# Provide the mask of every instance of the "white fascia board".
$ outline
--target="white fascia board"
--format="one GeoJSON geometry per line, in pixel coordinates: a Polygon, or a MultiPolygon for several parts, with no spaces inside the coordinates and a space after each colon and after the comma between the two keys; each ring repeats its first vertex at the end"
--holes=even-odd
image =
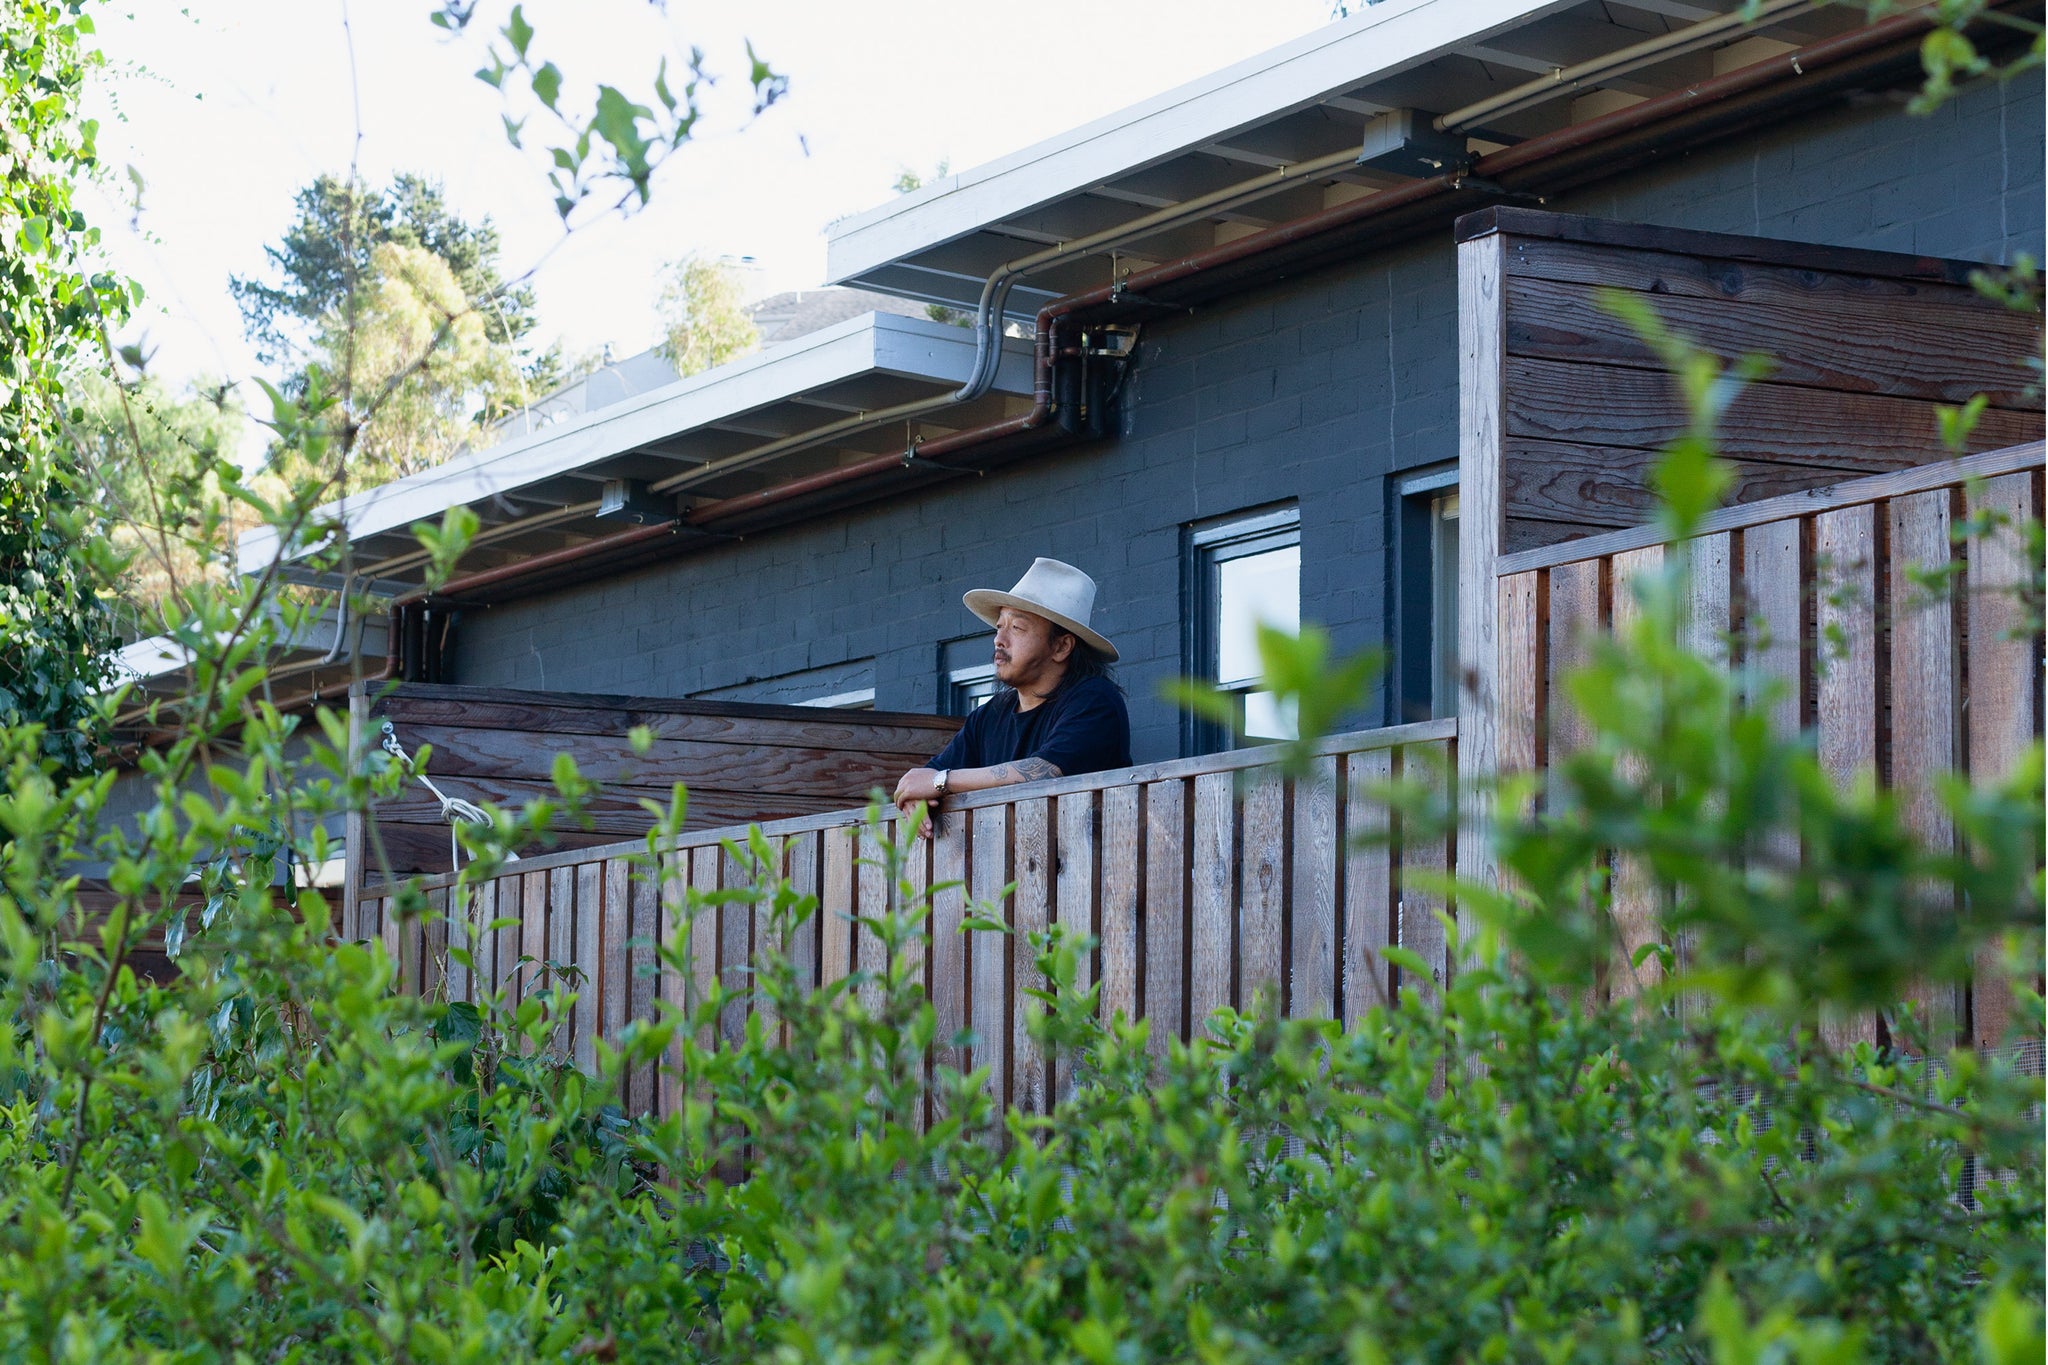
{"type": "Polygon", "coordinates": [[[859,281],[867,272],[1220,139],[1240,129],[1310,106],[1374,78],[1390,77],[1457,47],[1484,40],[1580,0],[1389,0],[1348,19],[1009,156],[940,180],[828,227],[827,284],[859,281]]]}
{"type": "MultiPolygon", "coordinates": [[[[315,521],[344,519],[351,535],[359,538],[437,518],[448,509],[575,471],[587,465],[770,404],[876,371],[945,383],[964,383],[973,364],[973,333],[929,319],[868,313],[541,431],[512,438],[319,509],[315,521]]],[[[267,526],[244,534],[238,545],[238,565],[244,574],[260,571],[278,553],[278,533],[267,526]]],[[[1029,355],[1008,346],[997,384],[1013,391],[1030,391],[1029,355]]]]}

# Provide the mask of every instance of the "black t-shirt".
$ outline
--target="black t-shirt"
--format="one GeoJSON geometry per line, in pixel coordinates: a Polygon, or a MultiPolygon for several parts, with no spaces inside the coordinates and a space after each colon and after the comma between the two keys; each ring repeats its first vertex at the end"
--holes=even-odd
{"type": "Polygon", "coordinates": [[[1020,712],[1014,690],[1001,691],[970,714],[959,732],[930,763],[937,769],[985,767],[1036,757],[1048,761],[1068,776],[1130,766],[1129,721],[1123,694],[1115,684],[1100,676],[1063,684],[1036,708],[1020,712]]]}

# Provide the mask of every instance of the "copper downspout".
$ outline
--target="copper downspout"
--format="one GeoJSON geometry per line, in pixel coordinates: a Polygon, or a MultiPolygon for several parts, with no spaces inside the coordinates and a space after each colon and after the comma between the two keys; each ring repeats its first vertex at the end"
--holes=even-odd
{"type": "MultiPolygon", "coordinates": [[[[705,528],[820,492],[915,466],[917,459],[951,454],[1042,427],[1052,414],[1053,331],[1081,320],[1180,310],[1185,303],[1150,298],[1151,293],[1381,219],[1393,233],[1418,229],[1441,218],[1444,198],[1470,198],[1475,205],[1499,200],[1505,178],[1567,160],[1577,170],[1576,152],[1611,156],[1616,142],[1652,145],[1672,132],[1745,117],[1774,102],[1767,95],[1794,102],[1824,95],[1874,72],[1917,60],[1920,37],[1932,20],[1922,11],[1888,19],[1488,154],[1467,168],[1366,196],[1128,276],[1120,282],[1056,300],[1038,313],[1033,407],[1027,414],[920,443],[904,454],[875,457],[751,493],[702,504],[673,522],[612,535],[451,581],[431,595],[455,597],[659,539],[688,527],[705,528]]],[[[418,602],[430,595],[420,590],[399,601],[418,602]]]]}

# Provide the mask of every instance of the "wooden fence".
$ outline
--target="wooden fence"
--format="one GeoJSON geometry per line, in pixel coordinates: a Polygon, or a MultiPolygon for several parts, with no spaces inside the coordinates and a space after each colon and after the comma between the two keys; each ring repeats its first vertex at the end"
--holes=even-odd
{"type": "MultiPolygon", "coordinates": [[[[964,1069],[989,1066],[993,1097],[1031,1113],[1046,1112],[1065,1079],[1029,1036],[1025,1014],[1040,978],[1021,935],[1056,923],[1100,940],[1080,984],[1101,983],[1103,1010],[1151,1020],[1155,1048],[1198,1031],[1213,1008],[1249,1004],[1257,990],[1272,989],[1289,1016],[1353,1019],[1404,984],[1381,950],[1397,944],[1422,956],[1434,990],[1448,968],[1440,901],[1414,884],[1413,872],[1455,869],[1455,837],[1404,830],[1372,790],[1391,779],[1419,777],[1444,789],[1455,777],[1454,723],[1439,721],[1341,736],[1321,744],[1303,776],[1283,775],[1275,749],[1249,750],[970,794],[952,800],[934,838],[916,843],[905,874],[913,887],[933,889],[930,945],[918,968],[939,1017],[935,1061],[964,1069]],[[988,903],[1019,933],[962,932],[971,903],[988,903]],[[964,1028],[977,1040],[964,1050],[950,1042],[964,1028]]],[[[725,904],[700,914],[691,926],[696,983],[656,971],[650,940],[673,929],[683,885],[709,890],[744,885],[749,870],[724,847],[741,829],[686,832],[665,849],[666,885],[632,860],[643,844],[571,851],[522,861],[474,887],[455,910],[480,926],[507,921],[481,943],[473,971],[446,958],[453,876],[424,879],[430,914],[397,917],[388,888],[373,888],[344,906],[343,938],[382,937],[409,991],[442,990],[458,1001],[531,989],[534,971],[520,957],[577,963],[589,976],[563,1035],[571,1057],[590,1066],[596,1041],[653,1014],[657,995],[684,1005],[717,974],[737,986],[763,937],[749,905],[725,904]]],[[[880,965],[881,941],[852,919],[885,909],[895,893],[861,812],[843,811],[762,825],[781,875],[820,898],[821,910],[786,947],[805,984],[822,984],[880,965]]],[[[665,1113],[673,1102],[656,1067],[629,1075],[625,1101],[634,1112],[665,1113]]],[[[745,1028],[749,1003],[737,1001],[720,1024],[730,1037],[745,1028]]],[[[899,816],[885,808],[880,838],[897,833],[899,816]]]]}
{"type": "MultiPolygon", "coordinates": [[[[1938,780],[1955,772],[1983,785],[2003,779],[2042,730],[2041,640],[2023,628],[2025,610],[2016,589],[2029,580],[2029,549],[2015,525],[1972,536],[1967,519],[2012,523],[2041,515],[2043,446],[2037,443],[1728,508],[1709,517],[1689,546],[1692,569],[1687,643],[1770,689],[1772,722],[1783,733],[1813,732],[1822,764],[1841,783],[1867,775],[1900,794],[1915,831],[1940,845],[1956,837],[1935,793],[1938,780]]],[[[1629,580],[1659,566],[1667,552],[1656,531],[1641,528],[1501,556],[1497,564],[1498,656],[1490,744],[1502,772],[1537,771],[1584,742],[1585,722],[1559,695],[1558,679],[1581,662],[1595,633],[1620,625],[1635,608],[1629,580]]],[[[2008,1003],[1993,991],[1922,1002],[1981,1047],[1997,1044],[2008,1020],[2008,1003]]],[[[1646,883],[1616,876],[1616,910],[1621,923],[1647,935],[1657,916],[1646,883]]],[[[1871,1036],[1877,1019],[1844,1021],[1846,1036],[1871,1036]]]]}

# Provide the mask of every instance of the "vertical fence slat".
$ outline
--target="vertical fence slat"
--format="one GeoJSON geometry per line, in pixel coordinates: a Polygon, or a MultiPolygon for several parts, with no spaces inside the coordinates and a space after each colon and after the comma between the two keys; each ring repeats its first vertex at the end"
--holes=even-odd
{"type": "MultiPolygon", "coordinates": [[[[933,922],[930,974],[930,989],[936,1022],[933,1064],[965,1072],[969,1055],[955,1040],[971,1023],[968,1012],[967,940],[961,931],[965,913],[969,821],[957,811],[938,820],[933,838],[933,922]]],[[[932,1121],[936,1123],[949,1116],[936,1092],[932,1098],[932,1121]]]]}
{"type": "Polygon", "coordinates": [[[1011,1047],[1013,1073],[1011,1089],[1015,1106],[1029,1115],[1049,1112],[1050,1085],[1046,1059],[1038,1042],[1030,1036],[1029,1020],[1042,1012],[1042,1005],[1025,992],[1045,990],[1046,978],[1037,966],[1030,936],[1047,930],[1051,925],[1054,846],[1052,838],[1050,801],[1044,797],[1017,801],[1014,810],[1015,829],[1012,877],[1016,885],[1012,918],[1014,972],[1011,1047]]]}
{"type": "MultiPolygon", "coordinates": [[[[821,897],[820,873],[821,839],[817,831],[805,831],[790,836],[786,851],[786,868],[793,892],[799,896],[821,897]]],[[[791,930],[787,944],[792,970],[800,989],[808,992],[818,987],[819,944],[823,911],[821,902],[802,923],[791,930]]]]}
{"type": "MultiPolygon", "coordinates": [[[[1538,767],[1540,730],[1547,682],[1541,648],[1541,593],[1543,575],[1537,570],[1507,576],[1500,580],[1498,630],[1500,657],[1497,673],[1498,710],[1495,727],[1499,770],[1502,775],[1535,773],[1538,767]]],[[[1501,818],[1510,818],[1519,812],[1501,812],[1501,818]]]]}
{"type": "Polygon", "coordinates": [[[1294,802],[1290,983],[1286,1003],[1289,1015],[1298,1018],[1329,1018],[1335,1016],[1338,943],[1337,868],[1342,852],[1337,833],[1337,761],[1334,755],[1315,759],[1295,785],[1294,802]]]}
{"type": "Polygon", "coordinates": [[[445,930],[446,938],[446,1000],[451,1003],[470,1001],[473,988],[473,967],[465,964],[457,957],[457,950],[474,956],[474,910],[482,891],[483,884],[478,883],[465,887],[450,888],[449,896],[450,908],[445,930]]]}
{"type": "MultiPolygon", "coordinates": [[[[1681,627],[1681,643],[1691,654],[1726,668],[1732,665],[1731,648],[1733,637],[1733,544],[1729,533],[1721,532],[1695,538],[1685,545],[1688,562],[1686,615],[1681,627]]],[[[1681,970],[1693,964],[1694,937],[1690,930],[1677,934],[1673,947],[1681,970]]],[[[1683,994],[1678,1003],[1681,1017],[1698,1018],[1707,1007],[1704,998],[1695,991],[1683,994]]]]}
{"type": "MultiPolygon", "coordinates": [[[[664,872],[660,888],[659,934],[664,943],[687,950],[692,943],[686,898],[691,876],[691,851],[677,850],[662,856],[664,872]]],[[[655,1090],[657,1115],[665,1118],[678,1112],[678,1090],[674,1068],[680,1065],[685,1032],[679,1022],[662,1064],[658,1065],[655,1090]]],[[[688,960],[662,963],[658,982],[661,999],[673,1010],[685,1015],[690,1007],[693,990],[688,960]]]]}
{"type": "MultiPolygon", "coordinates": [[[[931,994],[929,937],[932,927],[929,893],[931,878],[932,841],[920,835],[913,835],[911,818],[900,818],[892,824],[893,836],[909,845],[901,872],[903,886],[895,891],[903,900],[902,909],[907,914],[916,906],[924,915],[905,940],[901,952],[903,968],[909,980],[915,982],[929,1000],[931,994]]],[[[929,1123],[929,1075],[930,1055],[928,1050],[919,1063],[919,1075],[924,1078],[925,1092],[915,1100],[909,1122],[921,1132],[929,1123]]]]}
{"type": "Polygon", "coordinates": [[[550,896],[549,875],[545,870],[523,875],[524,893],[521,913],[519,955],[524,960],[518,964],[516,973],[517,998],[522,1001],[536,991],[543,964],[548,955],[548,929],[550,896]]]}
{"type": "Polygon", "coordinates": [[[1159,1058],[1167,1057],[1173,1037],[1187,1038],[1184,985],[1187,959],[1184,883],[1187,872],[1185,787],[1181,780],[1154,781],[1146,789],[1146,840],[1143,914],[1144,930],[1144,1015],[1151,1022],[1150,1051],[1159,1058]]]}
{"type": "MultiPolygon", "coordinates": [[[[1058,921],[1068,935],[1077,940],[1096,935],[1097,847],[1096,792],[1081,792],[1057,798],[1058,839],[1056,900],[1058,921]]],[[[1092,959],[1095,952],[1083,952],[1076,963],[1074,989],[1085,992],[1093,983],[1092,959]]]]}
{"type": "MultiPolygon", "coordinates": [[[[622,857],[607,858],[600,867],[601,901],[598,954],[592,974],[596,999],[596,1026],[602,1039],[615,1046],[628,1014],[630,979],[626,944],[631,935],[631,865],[622,857]]],[[[623,1108],[629,1103],[629,1083],[622,1074],[619,1100],[623,1108]]]]}
{"type": "MultiPolygon", "coordinates": [[[[1982,789],[2004,781],[2041,730],[2036,687],[2040,667],[2039,642],[2024,633],[2025,609],[2017,591],[2030,579],[2027,548],[2020,527],[2036,514],[2033,473],[2021,473],[1988,480],[1968,493],[1970,515],[1993,514],[2007,523],[2002,529],[1970,541],[1968,579],[1968,753],[1971,782],[1982,789]]],[[[2012,1019],[2012,998],[2004,982],[1999,944],[1992,943],[1979,960],[1972,998],[1972,1038],[1980,1050],[2001,1046],[2012,1019]]]]}
{"type": "Polygon", "coordinates": [[[1241,866],[1240,956],[1239,1005],[1247,1010],[1262,993],[1278,1008],[1286,961],[1286,788],[1278,769],[1261,767],[1248,775],[1243,797],[1243,854],[1241,866]]]}
{"type": "MultiPolygon", "coordinates": [[[[1835,785],[1845,789],[1859,781],[1875,781],[1882,724],[1876,620],[1879,599],[1876,508],[1868,504],[1822,513],[1814,519],[1817,702],[1815,716],[1818,762],[1835,785]]],[[[1837,1049],[1876,1038],[1875,1017],[1867,1011],[1860,1015],[1828,1014],[1820,1023],[1824,1038],[1837,1049]]]]}
{"type": "MultiPolygon", "coordinates": [[[[971,970],[970,1009],[975,1037],[973,1067],[988,1069],[987,1090],[999,1113],[1010,1100],[1008,1058],[1010,1038],[1009,961],[1010,935],[975,930],[968,935],[971,970]]],[[[973,829],[970,857],[971,895],[978,915],[1009,922],[1010,910],[1002,895],[1009,876],[1011,806],[1001,804],[976,808],[971,814],[973,829]]]]}
{"type": "Polygon", "coordinates": [[[1392,780],[1392,751],[1377,749],[1348,755],[1346,763],[1344,928],[1343,1019],[1348,1029],[1372,1007],[1390,1003],[1389,972],[1381,950],[1392,943],[1395,919],[1392,854],[1389,813],[1373,789],[1392,780]]]}
{"type": "MultiPolygon", "coordinates": [[[[655,943],[661,939],[663,930],[660,903],[662,880],[659,868],[667,861],[661,858],[651,866],[637,868],[627,862],[628,892],[628,917],[620,988],[625,1020],[653,1021],[659,981],[655,943]]],[[[633,1065],[627,1072],[627,1111],[633,1115],[653,1114],[656,1102],[655,1065],[633,1065]]]]}
{"type": "Polygon", "coordinates": [[[855,909],[856,879],[855,863],[857,831],[849,825],[823,831],[823,874],[821,890],[819,971],[821,987],[843,979],[852,970],[853,926],[849,918],[855,909]]]}
{"type": "Polygon", "coordinates": [[[1768,713],[1773,731],[1784,738],[1799,733],[1803,720],[1801,649],[1804,621],[1801,561],[1803,524],[1793,519],[1748,527],[1743,535],[1744,624],[1745,658],[1758,690],[1748,699],[1753,707],[1769,696],[1768,713]]]}
{"type": "Polygon", "coordinates": [[[573,1045],[576,1064],[587,1073],[595,1070],[602,972],[601,952],[604,906],[604,866],[601,860],[578,864],[573,961],[584,974],[573,1011],[573,1045]]]}
{"type": "MultiPolygon", "coordinates": [[[[720,929],[721,907],[714,904],[700,904],[695,908],[690,927],[690,979],[688,983],[688,999],[692,1012],[711,997],[713,984],[719,979],[720,929]]],[[[721,849],[713,845],[690,849],[690,887],[701,896],[716,892],[720,881],[721,849]]],[[[714,1024],[708,1024],[697,1033],[699,1046],[709,1049],[717,1043],[714,1024]]]]}
{"type": "Polygon", "coordinates": [[[1554,566],[1549,572],[1548,674],[1545,685],[1551,766],[1590,743],[1588,725],[1562,683],[1567,676],[1588,661],[1590,647],[1602,624],[1600,594],[1601,560],[1595,559],[1554,566]]]}
{"type": "MultiPolygon", "coordinates": [[[[862,919],[878,919],[887,913],[890,896],[889,880],[882,840],[886,833],[863,822],[857,832],[857,854],[855,880],[856,913],[862,919]]],[[[884,944],[873,928],[857,923],[853,928],[853,969],[865,976],[858,988],[859,999],[870,1013],[879,1011],[883,994],[882,979],[886,969],[884,944]]]]}
{"type": "MultiPolygon", "coordinates": [[[[1945,593],[1931,593],[1914,582],[1912,570],[1940,568],[1952,558],[1950,490],[1940,489],[1894,500],[1890,505],[1891,696],[1892,780],[1909,827],[1933,849],[1946,849],[1953,839],[1953,829],[1935,788],[1938,780],[1957,766],[1956,727],[1959,707],[1955,621],[1952,599],[1945,593]]],[[[1930,1047],[1944,1047],[1961,1022],[1961,1004],[1949,989],[1927,986],[1917,991],[1928,1026],[1930,1047]]]]}
{"type": "MultiPolygon", "coordinates": [[[[1423,822],[1403,821],[1399,836],[1401,879],[1397,933],[1400,946],[1419,955],[1427,967],[1428,979],[1414,982],[1424,998],[1435,999],[1447,976],[1446,935],[1438,913],[1446,904],[1440,891],[1421,884],[1428,875],[1448,872],[1446,832],[1419,827],[1423,822]]],[[[1405,746],[1398,755],[1402,775],[1425,786],[1441,801],[1447,794],[1446,752],[1439,747],[1405,746]]]]}
{"type": "Polygon", "coordinates": [[[1133,785],[1110,788],[1102,794],[1100,899],[1098,918],[1101,947],[1102,990],[1100,1007],[1105,1022],[1121,1014],[1132,1021],[1141,1016],[1142,925],[1140,919],[1142,848],[1140,790],[1133,785]]]}
{"type": "MultiPolygon", "coordinates": [[[[768,862],[753,872],[763,897],[757,904],[754,913],[755,957],[751,960],[757,964],[773,956],[787,958],[786,926],[778,923],[775,903],[777,888],[786,875],[785,839],[771,836],[765,841],[768,847],[768,862]]],[[[759,977],[750,977],[749,986],[753,990],[752,1009],[762,1017],[764,1036],[772,1042],[783,1042],[781,1019],[776,1007],[762,992],[759,977]]]]}
{"type": "MultiPolygon", "coordinates": [[[[1615,960],[1610,966],[1610,978],[1618,994],[1634,994],[1638,986],[1651,986],[1662,978],[1661,966],[1656,956],[1649,956],[1638,966],[1633,959],[1645,946],[1662,940],[1662,914],[1651,869],[1642,857],[1620,854],[1615,857],[1612,903],[1617,939],[1615,960]]],[[[1617,637],[1625,636],[1643,616],[1639,594],[1663,568],[1664,546],[1656,545],[1616,555],[1612,562],[1611,603],[1612,630],[1617,637]]],[[[1642,758],[1632,755],[1624,759],[1623,776],[1640,784],[1646,771],[1642,758]]]]}
{"type": "MultiPolygon", "coordinates": [[[[753,906],[745,900],[731,900],[720,906],[719,961],[720,979],[729,998],[720,1012],[719,1026],[722,1039],[727,1046],[737,1047],[744,1041],[751,1002],[753,935],[753,906]]],[[[734,853],[719,849],[720,886],[725,889],[746,889],[753,880],[734,853]]]]}
{"type": "MultiPolygon", "coordinates": [[[[547,947],[546,955],[553,963],[566,965],[574,961],[575,951],[576,867],[562,866],[551,870],[549,877],[547,947]]],[[[568,1057],[570,1048],[572,1023],[562,1003],[570,987],[565,979],[551,974],[549,978],[552,1032],[550,1050],[557,1056],[568,1057]]]]}
{"type": "Polygon", "coordinates": [[[1236,798],[1233,772],[1202,773],[1193,779],[1192,843],[1190,847],[1189,970],[1189,1016],[1196,1031],[1214,1010],[1235,1003],[1234,931],[1236,879],[1235,858],[1236,798]]]}

